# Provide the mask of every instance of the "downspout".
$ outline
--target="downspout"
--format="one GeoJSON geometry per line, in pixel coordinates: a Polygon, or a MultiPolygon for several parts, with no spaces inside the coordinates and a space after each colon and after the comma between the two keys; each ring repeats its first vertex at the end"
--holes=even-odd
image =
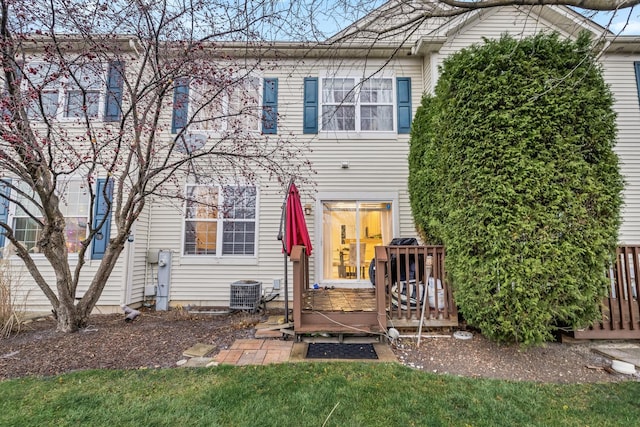
{"type": "MultiPolygon", "coordinates": [[[[146,235],[145,256],[145,270],[144,274],[143,297],[143,303],[147,297],[146,292],[148,280],[149,268],[150,264],[153,272],[153,267],[147,260],[147,255],[150,249],[150,232],[152,229],[152,217],[151,212],[153,212],[153,205],[155,201],[153,197],[150,200],[146,235]]],[[[153,284],[153,276],[152,278],[152,286],[153,284]]]]}

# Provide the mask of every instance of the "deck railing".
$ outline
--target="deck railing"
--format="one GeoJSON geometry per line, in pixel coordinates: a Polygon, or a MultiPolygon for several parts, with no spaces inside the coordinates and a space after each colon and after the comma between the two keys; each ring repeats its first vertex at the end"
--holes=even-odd
{"type": "Polygon", "coordinates": [[[639,284],[638,280],[640,272],[640,246],[621,246],[617,248],[615,262],[606,274],[610,284],[608,297],[604,299],[601,306],[602,318],[600,322],[586,329],[573,331],[574,338],[595,339],[640,339],[640,302],[638,298],[639,284]]]}
{"type": "Polygon", "coordinates": [[[428,327],[458,326],[458,313],[451,288],[448,283],[445,268],[445,248],[441,246],[386,246],[376,248],[376,265],[375,276],[376,292],[380,303],[385,305],[389,326],[408,328],[413,328],[419,325],[421,318],[424,314],[423,326],[428,327]]]}
{"type": "Polygon", "coordinates": [[[417,328],[424,313],[423,327],[435,327],[456,326],[458,322],[457,310],[444,268],[445,250],[443,246],[380,246],[375,248],[375,311],[340,313],[315,313],[303,308],[303,300],[305,293],[309,291],[309,261],[303,246],[293,246],[290,258],[293,263],[293,310],[294,330],[298,333],[303,333],[339,330],[336,324],[343,324],[344,331],[369,329],[373,331],[392,326],[399,328],[417,328]]]}
{"type": "MultiPolygon", "coordinates": [[[[370,322],[374,325],[407,328],[417,327],[424,310],[424,327],[457,326],[458,312],[445,269],[445,248],[441,246],[380,246],[375,248],[375,294],[377,309],[377,320],[370,322]]],[[[640,246],[621,246],[617,248],[615,261],[607,273],[610,286],[608,295],[603,301],[601,307],[602,316],[601,320],[589,328],[573,331],[573,337],[580,339],[640,339],[640,300],[637,296],[640,292],[640,246]]],[[[292,249],[294,296],[294,320],[301,319],[302,307],[300,303],[303,293],[309,289],[309,269],[308,258],[303,247],[299,246],[292,249]]]]}

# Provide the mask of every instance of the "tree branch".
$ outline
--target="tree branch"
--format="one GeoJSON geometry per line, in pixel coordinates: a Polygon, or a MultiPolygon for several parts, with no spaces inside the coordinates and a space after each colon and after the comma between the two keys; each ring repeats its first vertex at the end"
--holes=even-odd
{"type": "Polygon", "coordinates": [[[453,7],[471,10],[476,9],[515,5],[516,6],[530,6],[553,5],[559,5],[570,6],[597,11],[614,11],[635,6],[640,4],[640,0],[472,0],[468,1],[462,0],[438,0],[442,3],[453,7]]]}

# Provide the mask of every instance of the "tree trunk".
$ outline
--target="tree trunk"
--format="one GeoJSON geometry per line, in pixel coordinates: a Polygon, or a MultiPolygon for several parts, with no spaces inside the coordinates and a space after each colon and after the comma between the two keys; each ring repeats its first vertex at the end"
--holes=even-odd
{"type": "Polygon", "coordinates": [[[79,313],[74,304],[66,304],[60,303],[55,309],[55,314],[57,321],[57,331],[68,333],[77,332],[79,328],[86,326],[86,317],[79,313]]]}

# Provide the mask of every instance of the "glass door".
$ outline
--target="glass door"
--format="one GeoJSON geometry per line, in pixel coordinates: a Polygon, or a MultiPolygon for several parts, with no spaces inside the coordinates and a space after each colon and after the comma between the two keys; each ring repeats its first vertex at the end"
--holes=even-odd
{"type": "Polygon", "coordinates": [[[369,280],[369,265],[375,254],[375,247],[390,242],[392,233],[392,203],[388,201],[322,201],[323,233],[323,279],[330,281],[362,281],[369,280]]]}

